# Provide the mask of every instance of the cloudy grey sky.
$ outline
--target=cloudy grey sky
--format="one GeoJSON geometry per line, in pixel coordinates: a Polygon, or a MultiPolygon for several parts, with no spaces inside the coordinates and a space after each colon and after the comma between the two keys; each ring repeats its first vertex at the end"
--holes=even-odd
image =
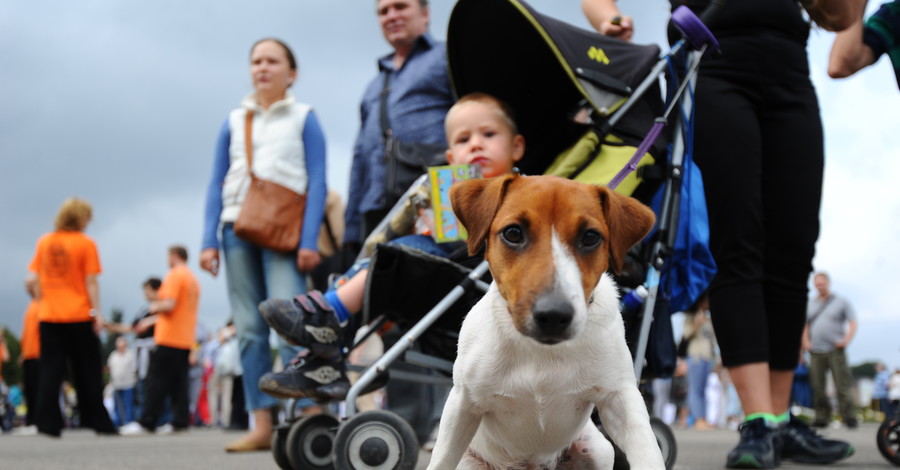
{"type": "MultiPolygon", "coordinates": [[[[208,180],[215,137],[226,115],[251,88],[248,69],[249,46],[260,37],[277,36],[289,43],[300,61],[300,79],[292,92],[316,108],[328,140],[328,183],[345,195],[351,150],[358,126],[358,102],[365,85],[375,74],[375,58],[388,52],[369,0],[315,0],[201,1],[195,2],[90,0],[79,2],[0,2],[0,179],[0,209],[4,218],[0,238],[0,323],[18,332],[27,300],[22,283],[37,237],[50,230],[61,200],[77,194],[94,204],[95,218],[87,232],[98,242],[102,260],[101,301],[103,310],[122,309],[130,320],[142,303],[140,285],[148,275],[165,275],[165,250],[169,244],[182,243],[191,248],[191,264],[202,284],[200,321],[212,329],[223,323],[229,312],[223,279],[213,279],[195,267],[200,241],[204,191],[208,180]]],[[[835,290],[850,297],[862,318],[859,336],[850,349],[851,362],[881,358],[900,367],[899,320],[895,290],[900,283],[895,263],[900,257],[898,221],[900,217],[900,138],[894,114],[900,100],[887,59],[849,81],[831,81],[824,73],[833,34],[814,31],[809,50],[826,129],[827,163],[821,237],[815,266],[831,272],[835,290]]],[[[637,19],[636,42],[662,42],[669,4],[662,0],[623,0],[618,5],[637,19]]],[[[578,1],[532,0],[530,4],[543,13],[586,27],[578,1]]],[[[432,0],[432,34],[443,40],[453,0],[432,0]]]]}

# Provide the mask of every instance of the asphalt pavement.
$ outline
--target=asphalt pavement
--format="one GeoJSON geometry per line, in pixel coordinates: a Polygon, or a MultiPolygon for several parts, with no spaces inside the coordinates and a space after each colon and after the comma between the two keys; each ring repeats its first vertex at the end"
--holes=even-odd
{"type": "MultiPolygon", "coordinates": [[[[217,430],[193,429],[188,432],[170,436],[112,437],[99,437],[86,430],[67,430],[59,440],[42,436],[17,436],[6,434],[0,435],[0,470],[107,470],[142,469],[191,470],[207,469],[222,470],[278,470],[270,452],[261,452],[242,454],[228,454],[223,451],[224,445],[240,435],[217,430]]],[[[725,454],[737,441],[737,431],[723,430],[710,431],[674,430],[678,451],[675,469],[692,470],[724,469],[725,454]]],[[[877,448],[875,437],[878,424],[865,423],[855,430],[827,430],[822,433],[830,437],[849,441],[856,447],[856,454],[845,461],[826,467],[836,469],[881,469],[896,468],[881,456],[877,448]]],[[[785,462],[781,467],[785,469],[810,469],[818,467],[785,462]]],[[[421,451],[417,470],[426,468],[429,454],[421,451]]]]}

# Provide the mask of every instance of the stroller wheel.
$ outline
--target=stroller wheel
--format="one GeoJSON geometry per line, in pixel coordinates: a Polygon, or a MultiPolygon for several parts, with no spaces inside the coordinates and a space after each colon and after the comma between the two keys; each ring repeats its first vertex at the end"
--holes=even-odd
{"type": "Polygon", "coordinates": [[[671,470],[674,466],[677,455],[677,445],[674,434],[669,427],[663,421],[656,417],[651,417],[650,422],[651,428],[656,438],[664,459],[665,465],[667,470],[671,470]]]}
{"type": "Polygon", "coordinates": [[[320,469],[324,470],[333,468],[332,452],[334,448],[334,435],[339,423],[337,419],[327,414],[322,414],[299,419],[293,423],[285,441],[286,454],[289,462],[294,470],[320,469]]]}
{"type": "Polygon", "coordinates": [[[891,463],[896,466],[900,466],[900,417],[896,416],[887,419],[882,423],[877,432],[876,439],[878,448],[882,455],[891,463]]]}
{"type": "Polygon", "coordinates": [[[708,46],[707,52],[714,52],[719,49],[719,43],[703,22],[686,6],[682,5],[674,10],[671,17],[672,22],[682,34],[694,50],[699,50],[704,45],[708,46]]]}
{"type": "Polygon", "coordinates": [[[276,463],[281,470],[294,470],[286,454],[286,440],[289,428],[285,427],[278,427],[273,430],[271,445],[273,457],[276,463]]]}
{"type": "Polygon", "coordinates": [[[404,420],[392,412],[381,410],[374,410],[357,414],[345,422],[337,433],[334,460],[336,468],[360,470],[367,469],[414,470],[418,459],[419,446],[416,436],[411,426],[404,420]]]}

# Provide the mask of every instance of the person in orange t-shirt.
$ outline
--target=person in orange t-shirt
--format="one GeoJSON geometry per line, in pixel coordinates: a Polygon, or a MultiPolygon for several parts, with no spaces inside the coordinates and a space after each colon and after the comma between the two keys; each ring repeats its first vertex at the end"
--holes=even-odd
{"type": "Polygon", "coordinates": [[[8,360],[10,356],[7,345],[5,339],[5,329],[0,326],[0,385],[3,381],[2,372],[2,363],[8,360]]]}
{"type": "Polygon", "coordinates": [[[80,198],[70,198],[63,202],[56,218],[54,231],[43,236],[38,240],[34,256],[29,267],[29,282],[36,282],[38,289],[38,309],[41,363],[37,399],[36,422],[39,432],[56,437],[60,437],[63,421],[58,403],[61,383],[68,359],[71,365],[83,425],[91,427],[99,434],[113,434],[117,432],[102,401],[103,382],[100,343],[97,334],[104,323],[100,314],[97,276],[101,271],[98,252],[94,241],[83,233],[91,219],[92,211],[90,204],[80,198]]]}
{"type": "Polygon", "coordinates": [[[32,299],[27,308],[23,318],[23,328],[21,338],[21,359],[23,369],[24,397],[26,405],[26,410],[25,422],[27,426],[36,425],[36,416],[39,376],[40,339],[39,334],[39,305],[37,299],[37,283],[30,279],[26,284],[26,290],[32,299]]]}
{"type": "Polygon", "coordinates": [[[150,433],[156,428],[166,397],[171,397],[173,409],[171,426],[174,431],[185,431],[189,424],[189,356],[194,343],[200,286],[186,264],[188,257],[187,250],[181,246],[172,246],[168,252],[168,261],[170,268],[158,292],[159,299],[150,303],[149,310],[154,315],[139,322],[135,329],[139,332],[155,323],[154,339],[157,346],[151,354],[147,380],[146,400],[139,421],[120,428],[121,434],[136,435],[150,433]]]}

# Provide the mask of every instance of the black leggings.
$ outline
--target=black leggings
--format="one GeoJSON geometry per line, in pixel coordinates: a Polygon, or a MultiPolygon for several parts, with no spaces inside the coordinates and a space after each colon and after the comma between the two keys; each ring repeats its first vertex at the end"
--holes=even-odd
{"type": "Polygon", "coordinates": [[[78,407],[82,426],[92,428],[101,433],[114,433],[117,429],[113,424],[103,403],[102,363],[99,339],[93,330],[93,322],[65,323],[53,323],[41,322],[39,328],[41,345],[40,365],[36,417],[38,430],[43,433],[55,436],[60,436],[63,423],[59,402],[61,384],[66,368],[67,359],[71,368],[73,384],[77,393],[78,407]]]}
{"type": "Polygon", "coordinates": [[[26,407],[26,414],[25,419],[26,425],[36,425],[36,412],[38,405],[38,400],[39,376],[40,372],[39,359],[28,359],[23,361],[23,374],[24,396],[26,407]]]}
{"type": "Polygon", "coordinates": [[[819,212],[824,161],[823,136],[817,99],[809,78],[805,46],[796,41],[775,36],[757,35],[751,38],[727,38],[721,40],[723,55],[703,62],[696,95],[695,159],[703,174],[710,219],[711,248],[719,269],[710,289],[710,310],[725,367],[766,361],[772,370],[793,370],[797,364],[806,315],[807,283],[819,230],[819,212]]]}

